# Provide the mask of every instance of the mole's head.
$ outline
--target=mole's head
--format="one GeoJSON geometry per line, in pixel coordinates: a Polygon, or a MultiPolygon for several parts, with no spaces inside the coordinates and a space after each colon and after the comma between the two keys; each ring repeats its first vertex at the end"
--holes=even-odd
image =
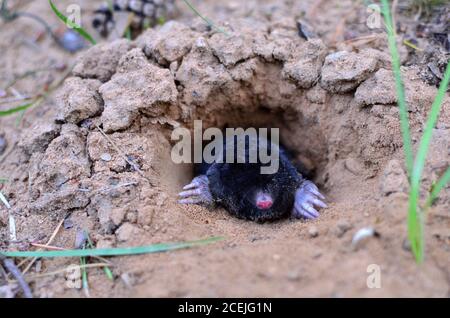
{"type": "Polygon", "coordinates": [[[241,191],[236,192],[236,196],[241,197],[242,198],[235,201],[240,203],[237,205],[238,215],[256,221],[262,221],[278,219],[290,213],[293,204],[294,184],[291,185],[289,179],[284,178],[283,173],[270,176],[266,175],[258,176],[254,175],[251,184],[246,184],[247,188],[241,188],[241,191]]]}
{"type": "Polygon", "coordinates": [[[209,185],[212,193],[227,210],[238,217],[262,222],[265,221],[279,219],[290,214],[294,201],[296,187],[298,186],[296,176],[291,174],[289,170],[284,165],[280,164],[280,168],[275,174],[261,174],[261,164],[240,164],[237,163],[220,165],[219,168],[208,169],[209,185]]]}

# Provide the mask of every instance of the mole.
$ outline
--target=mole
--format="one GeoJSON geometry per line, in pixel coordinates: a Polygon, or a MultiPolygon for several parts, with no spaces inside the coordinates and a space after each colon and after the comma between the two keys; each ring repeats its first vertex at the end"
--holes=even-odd
{"type": "Polygon", "coordinates": [[[291,216],[297,218],[314,219],[319,216],[318,209],[327,207],[324,201],[325,197],[320,193],[317,186],[311,181],[306,179],[297,170],[289,159],[287,151],[281,146],[276,145],[268,140],[258,136],[253,142],[249,139],[245,139],[245,146],[244,161],[238,162],[237,147],[229,148],[231,142],[235,147],[237,143],[237,138],[224,138],[223,145],[225,150],[217,154],[214,161],[210,163],[201,163],[196,166],[196,175],[190,183],[183,187],[183,191],[179,193],[180,198],[179,203],[184,204],[197,204],[209,207],[214,207],[218,205],[225,207],[231,214],[239,218],[260,222],[269,221],[291,216]],[[260,169],[264,165],[259,158],[254,162],[250,162],[250,152],[253,148],[258,150],[263,145],[267,145],[267,150],[278,149],[278,168],[276,172],[271,174],[262,174],[260,169]],[[230,163],[226,158],[227,149],[234,149],[234,162],[230,163]]]}

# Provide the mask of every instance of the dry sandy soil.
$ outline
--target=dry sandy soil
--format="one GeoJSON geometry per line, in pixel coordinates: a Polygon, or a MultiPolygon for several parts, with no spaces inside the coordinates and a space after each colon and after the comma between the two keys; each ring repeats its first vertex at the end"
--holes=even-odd
{"type": "MultiPolygon", "coordinates": [[[[111,258],[115,280],[109,281],[101,269],[89,269],[90,295],[94,297],[209,297],[226,296],[249,297],[335,297],[450,296],[450,187],[445,189],[425,218],[426,256],[423,264],[416,265],[407,240],[406,216],[408,184],[403,162],[403,153],[394,86],[385,37],[381,29],[369,30],[365,23],[368,14],[361,2],[343,1],[193,1],[197,8],[224,29],[228,35],[210,29],[179,1],[180,15],[174,20],[147,31],[133,41],[122,39],[110,40],[76,54],[65,53],[48,35],[39,35],[41,27],[31,20],[21,18],[9,23],[0,22],[0,90],[17,75],[31,70],[44,69],[15,83],[12,87],[22,95],[33,96],[65,75],[62,65],[75,66],[65,82],[38,106],[26,111],[23,117],[13,116],[0,118],[0,136],[6,143],[5,150],[0,146],[0,177],[9,179],[0,188],[10,202],[17,225],[17,242],[9,241],[7,210],[0,208],[0,247],[4,249],[34,250],[33,243],[45,244],[63,218],[67,220],[51,244],[63,248],[73,248],[79,229],[86,229],[97,247],[122,247],[223,236],[225,240],[206,246],[158,254],[111,258]],[[192,128],[193,119],[202,119],[205,127],[280,127],[282,141],[312,173],[312,177],[326,197],[329,207],[314,221],[288,219],[260,224],[231,217],[226,210],[177,205],[177,193],[192,177],[192,166],[172,164],[170,133],[176,127],[192,128]],[[381,288],[367,288],[368,268],[373,263],[381,268],[381,288]],[[357,231],[365,227],[373,228],[377,234],[355,245],[351,241],[357,231]],[[307,40],[298,34],[298,19],[308,23],[316,35],[307,40]]],[[[424,63],[411,48],[400,45],[414,147],[418,143],[426,117],[437,90],[424,66],[431,62],[440,67],[439,53],[424,63]]],[[[450,163],[450,98],[447,94],[434,136],[423,180],[423,197],[450,163]]],[[[36,297],[85,297],[84,291],[67,287],[64,274],[38,278],[34,275],[63,269],[76,260],[62,259],[37,261],[26,275],[36,297]]],[[[21,8],[42,16],[55,28],[60,25],[44,1],[33,1],[21,8]]],[[[98,1],[58,1],[58,7],[74,2],[81,3],[83,24],[94,33],[88,25],[98,1]]],[[[400,36],[409,37],[414,13],[399,10],[400,36]]],[[[11,106],[3,101],[14,96],[9,88],[0,99],[0,110],[11,106]]],[[[424,48],[433,45],[420,37],[415,44],[424,48]]]]}

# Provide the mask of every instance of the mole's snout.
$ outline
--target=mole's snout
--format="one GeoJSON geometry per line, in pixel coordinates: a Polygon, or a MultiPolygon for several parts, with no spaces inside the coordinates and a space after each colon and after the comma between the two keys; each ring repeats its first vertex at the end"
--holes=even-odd
{"type": "Polygon", "coordinates": [[[256,206],[260,209],[268,209],[273,205],[273,201],[272,197],[268,194],[259,192],[256,197],[256,206]]]}

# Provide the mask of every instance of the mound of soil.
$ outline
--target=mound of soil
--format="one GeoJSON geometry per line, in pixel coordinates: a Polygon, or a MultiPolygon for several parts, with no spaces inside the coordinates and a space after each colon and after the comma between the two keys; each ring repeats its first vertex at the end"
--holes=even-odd
{"type": "MultiPolygon", "coordinates": [[[[16,148],[0,165],[1,171],[9,171],[10,181],[1,191],[9,198],[18,226],[18,242],[7,242],[7,215],[3,209],[0,213],[0,233],[4,248],[29,248],[28,242],[45,242],[61,219],[68,218],[73,225],[60,233],[55,244],[69,248],[74,246],[77,229],[86,228],[97,247],[128,246],[222,236],[225,240],[210,246],[156,255],[114,258],[114,272],[122,278],[110,283],[99,268],[90,275],[92,296],[330,296],[450,296],[450,214],[450,188],[446,187],[426,218],[426,262],[421,266],[415,265],[406,237],[406,221],[408,182],[403,163],[403,153],[393,75],[385,52],[369,47],[358,50],[332,50],[318,38],[305,39],[298,34],[296,19],[277,20],[273,15],[256,15],[233,19],[223,27],[227,34],[210,30],[202,25],[170,21],[158,28],[146,31],[133,42],[122,39],[92,47],[80,56],[71,76],[58,92],[55,115],[24,131],[16,148]],[[174,164],[170,158],[172,146],[171,133],[176,126],[192,129],[194,119],[203,119],[203,127],[280,127],[281,140],[296,156],[296,160],[313,172],[313,177],[330,204],[315,221],[289,219],[261,224],[236,219],[222,209],[211,210],[198,206],[177,205],[177,193],[192,177],[192,166],[174,164]],[[370,263],[381,266],[381,288],[369,289],[366,283],[370,263]],[[372,227],[378,234],[357,245],[352,244],[353,235],[363,227],[372,227]]],[[[419,140],[425,120],[437,90],[422,81],[415,66],[402,67],[414,144],[419,140]]],[[[447,94],[434,136],[423,179],[424,195],[450,164],[450,99],[447,94]]],[[[62,277],[38,279],[33,285],[37,296],[80,296],[80,291],[66,288],[62,277]]],[[[67,260],[42,260],[49,271],[69,264],[67,260]]]]}

